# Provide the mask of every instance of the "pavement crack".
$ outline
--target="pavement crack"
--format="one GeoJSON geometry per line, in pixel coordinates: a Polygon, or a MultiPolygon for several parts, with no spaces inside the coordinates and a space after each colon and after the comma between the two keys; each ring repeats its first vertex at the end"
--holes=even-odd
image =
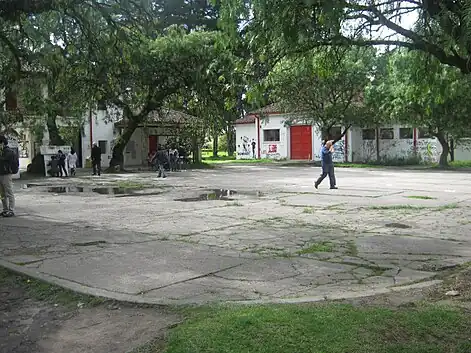
{"type": "Polygon", "coordinates": [[[203,278],[213,276],[218,273],[238,267],[244,264],[244,262],[228,267],[224,268],[211,272],[197,276],[183,280],[174,282],[169,284],[142,291],[137,294],[140,295],[144,295],[149,293],[150,292],[162,289],[173,286],[179,284],[185,283],[194,280],[203,278]]]}

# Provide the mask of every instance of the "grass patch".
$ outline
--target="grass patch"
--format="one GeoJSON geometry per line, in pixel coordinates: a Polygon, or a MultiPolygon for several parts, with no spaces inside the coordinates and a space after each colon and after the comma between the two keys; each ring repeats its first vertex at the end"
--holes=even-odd
{"type": "Polygon", "coordinates": [[[467,160],[465,161],[458,161],[450,162],[450,167],[455,168],[471,168],[471,160],[467,160]]]}
{"type": "Polygon", "coordinates": [[[225,164],[229,163],[242,164],[269,164],[277,162],[275,161],[277,160],[269,159],[246,159],[224,158],[218,158],[214,159],[204,159],[204,162],[210,164],[225,164]]]}
{"type": "Polygon", "coordinates": [[[466,313],[455,309],[429,305],[413,309],[393,310],[378,308],[357,308],[346,305],[272,305],[268,306],[233,307],[195,310],[188,321],[172,331],[170,335],[166,353],[239,353],[243,352],[258,353],[282,353],[291,352],[314,353],[366,353],[433,353],[452,352],[463,353],[471,351],[471,342],[469,338],[469,331],[471,324],[466,313]]]}
{"type": "Polygon", "coordinates": [[[309,247],[302,249],[298,251],[297,252],[298,255],[309,254],[321,252],[332,252],[334,248],[334,245],[330,242],[325,241],[327,242],[312,243],[309,247]]]}
{"type": "Polygon", "coordinates": [[[356,245],[353,241],[349,241],[346,245],[346,249],[347,247],[345,254],[352,257],[357,257],[358,255],[358,249],[356,245]]]}
{"type": "Polygon", "coordinates": [[[150,186],[148,185],[150,184],[139,183],[139,182],[124,180],[126,181],[117,181],[116,184],[115,184],[117,188],[124,189],[129,189],[140,190],[150,186]]]}
{"type": "Polygon", "coordinates": [[[428,207],[405,204],[403,205],[378,205],[368,206],[367,209],[372,210],[420,210],[430,208],[428,207]]]}
{"type": "Polygon", "coordinates": [[[452,204],[448,204],[440,206],[434,207],[414,205],[407,204],[399,205],[375,205],[366,207],[365,209],[372,210],[412,210],[410,211],[419,210],[423,210],[440,211],[459,208],[459,205],[456,203],[450,203],[452,204]]]}
{"type": "Polygon", "coordinates": [[[314,213],[314,211],[313,207],[306,207],[303,209],[303,213],[310,214],[314,213]]]}
{"type": "Polygon", "coordinates": [[[0,267],[0,287],[11,288],[18,288],[24,291],[29,298],[41,301],[45,301],[53,304],[57,304],[68,307],[76,307],[80,302],[85,307],[91,307],[100,305],[107,301],[105,298],[96,297],[78,294],[72,291],[41,281],[17,274],[2,267],[0,267]]]}
{"type": "Polygon", "coordinates": [[[407,196],[405,197],[411,199],[428,200],[434,200],[438,198],[428,196],[412,195],[411,196],[407,196]]]}

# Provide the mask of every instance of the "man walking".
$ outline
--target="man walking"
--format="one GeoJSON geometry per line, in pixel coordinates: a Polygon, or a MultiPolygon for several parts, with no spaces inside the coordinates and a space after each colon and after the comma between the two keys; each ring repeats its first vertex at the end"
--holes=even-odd
{"type": "Polygon", "coordinates": [[[333,152],[334,152],[333,141],[329,139],[322,148],[321,153],[321,157],[322,173],[315,183],[316,190],[320,184],[325,178],[328,174],[330,183],[330,189],[338,189],[336,185],[336,180],[334,172],[334,168],[332,156],[333,152]]]}
{"type": "Polygon", "coordinates": [[[8,147],[8,141],[6,137],[0,135],[0,196],[2,201],[3,209],[1,216],[6,217],[10,217],[14,216],[15,199],[13,191],[13,186],[12,175],[18,173],[19,167],[19,161],[18,157],[14,151],[8,147]]]}
{"type": "Polygon", "coordinates": [[[158,177],[161,177],[166,178],[165,167],[166,164],[169,163],[169,155],[166,149],[165,149],[160,145],[159,144],[158,149],[158,150],[155,157],[155,161],[158,173],[158,177]]]}
{"type": "Polygon", "coordinates": [[[93,170],[93,175],[97,175],[97,173],[99,177],[101,174],[101,149],[95,141],[93,145],[91,152],[91,158],[93,170]]]}

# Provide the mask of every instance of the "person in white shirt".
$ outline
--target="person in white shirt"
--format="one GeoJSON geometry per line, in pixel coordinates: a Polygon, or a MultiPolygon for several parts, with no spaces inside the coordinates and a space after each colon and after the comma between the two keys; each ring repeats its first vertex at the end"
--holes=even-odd
{"type": "Polygon", "coordinates": [[[75,176],[76,171],[77,163],[78,158],[76,153],[74,149],[72,147],[71,150],[67,157],[68,165],[70,169],[70,175],[75,176]]]}

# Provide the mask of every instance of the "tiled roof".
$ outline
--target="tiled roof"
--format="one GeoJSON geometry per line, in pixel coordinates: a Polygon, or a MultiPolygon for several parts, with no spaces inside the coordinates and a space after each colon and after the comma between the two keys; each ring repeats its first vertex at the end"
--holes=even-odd
{"type": "Polygon", "coordinates": [[[236,124],[251,124],[255,123],[255,119],[256,119],[254,115],[247,115],[242,118],[236,120],[235,123],[236,124]]]}
{"type": "MultiPolygon", "coordinates": [[[[143,125],[149,124],[168,123],[175,124],[186,123],[193,120],[197,119],[196,117],[182,112],[170,109],[163,109],[161,110],[157,110],[150,112],[146,119],[142,124],[143,125]]],[[[115,123],[119,126],[125,125],[124,118],[115,123]]]]}
{"type": "Polygon", "coordinates": [[[255,110],[248,113],[248,115],[267,114],[280,114],[285,113],[284,110],[279,103],[273,103],[271,104],[266,106],[255,110]]]}

